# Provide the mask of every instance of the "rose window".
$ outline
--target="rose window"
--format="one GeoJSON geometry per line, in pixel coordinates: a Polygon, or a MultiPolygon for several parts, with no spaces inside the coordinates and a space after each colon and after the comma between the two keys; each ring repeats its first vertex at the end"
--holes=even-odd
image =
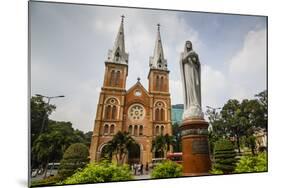
{"type": "Polygon", "coordinates": [[[130,119],[135,120],[139,120],[143,119],[144,115],[144,108],[142,106],[138,105],[136,105],[132,106],[129,110],[129,115],[130,119]]]}

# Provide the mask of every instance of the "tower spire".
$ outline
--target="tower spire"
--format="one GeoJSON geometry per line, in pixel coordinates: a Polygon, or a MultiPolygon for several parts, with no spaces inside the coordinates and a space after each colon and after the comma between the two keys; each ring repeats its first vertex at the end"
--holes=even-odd
{"type": "Polygon", "coordinates": [[[149,62],[150,68],[165,70],[167,70],[167,61],[168,60],[164,59],[164,54],[162,44],[160,32],[160,25],[158,22],[157,27],[157,33],[155,45],[154,52],[152,57],[150,57],[150,64],[149,62]]]}
{"type": "Polygon", "coordinates": [[[119,29],[115,40],[114,45],[112,50],[109,50],[108,55],[108,61],[116,63],[127,64],[128,62],[128,53],[125,52],[124,29],[124,20],[125,16],[123,15],[121,15],[121,21],[119,29]]]}

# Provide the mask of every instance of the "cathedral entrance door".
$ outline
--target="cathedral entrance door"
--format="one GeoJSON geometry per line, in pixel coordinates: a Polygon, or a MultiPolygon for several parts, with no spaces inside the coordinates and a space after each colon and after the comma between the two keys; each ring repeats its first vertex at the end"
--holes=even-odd
{"type": "Polygon", "coordinates": [[[139,163],[140,161],[140,148],[139,144],[133,144],[133,145],[129,147],[128,152],[128,164],[130,164],[130,165],[135,163],[139,163]]]}

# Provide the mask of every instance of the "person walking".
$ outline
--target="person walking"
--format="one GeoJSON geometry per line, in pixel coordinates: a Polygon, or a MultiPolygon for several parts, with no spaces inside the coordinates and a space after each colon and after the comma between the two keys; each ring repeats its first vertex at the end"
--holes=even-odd
{"type": "Polygon", "coordinates": [[[137,175],[137,172],[136,174],[137,170],[137,164],[135,162],[133,165],[134,171],[134,175],[137,175]]]}
{"type": "Polygon", "coordinates": [[[140,170],[140,174],[143,175],[143,164],[141,162],[140,170]]]}
{"type": "Polygon", "coordinates": [[[146,164],[145,168],[146,174],[149,174],[149,166],[147,161],[146,164]]]}
{"type": "Polygon", "coordinates": [[[138,174],[141,174],[140,169],[141,171],[140,167],[141,168],[140,162],[138,165],[138,174]]]}

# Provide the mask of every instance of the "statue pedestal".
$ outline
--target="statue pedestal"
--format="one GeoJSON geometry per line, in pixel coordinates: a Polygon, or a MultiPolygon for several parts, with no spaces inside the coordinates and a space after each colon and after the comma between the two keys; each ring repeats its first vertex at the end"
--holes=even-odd
{"type": "Polygon", "coordinates": [[[184,119],[180,128],[181,132],[182,151],[183,155],[183,172],[184,176],[189,176],[208,175],[211,168],[211,164],[208,139],[208,123],[204,119],[198,118],[192,119],[184,119]]]}

